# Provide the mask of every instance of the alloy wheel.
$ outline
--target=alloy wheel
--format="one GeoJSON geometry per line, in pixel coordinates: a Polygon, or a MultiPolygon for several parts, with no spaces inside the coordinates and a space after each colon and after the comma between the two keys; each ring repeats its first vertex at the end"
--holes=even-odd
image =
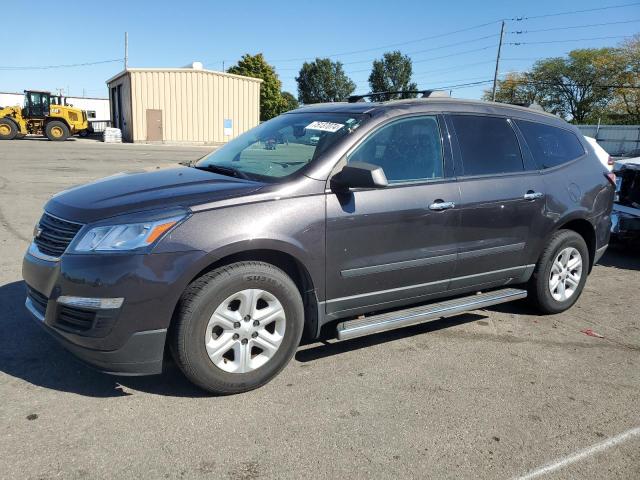
{"type": "Polygon", "coordinates": [[[579,286],[582,275],[583,262],[581,255],[577,249],[573,247],[567,247],[560,251],[553,262],[549,278],[549,289],[552,296],[556,301],[562,302],[567,300],[574,295],[579,286]]]}

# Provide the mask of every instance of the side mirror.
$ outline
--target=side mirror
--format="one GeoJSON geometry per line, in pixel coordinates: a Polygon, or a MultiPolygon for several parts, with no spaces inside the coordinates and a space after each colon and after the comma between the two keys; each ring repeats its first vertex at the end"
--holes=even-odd
{"type": "Polygon", "coordinates": [[[383,188],[388,186],[388,181],[382,167],[364,162],[354,162],[347,165],[338,173],[331,178],[331,188],[338,191],[344,191],[353,188],[383,188]]]}

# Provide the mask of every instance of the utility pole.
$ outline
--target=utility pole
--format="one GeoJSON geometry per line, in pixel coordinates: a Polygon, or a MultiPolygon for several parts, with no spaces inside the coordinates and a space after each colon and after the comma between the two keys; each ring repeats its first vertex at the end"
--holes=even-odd
{"type": "Polygon", "coordinates": [[[222,64],[222,72],[225,72],[225,62],[223,59],[222,64]]]}
{"type": "Polygon", "coordinates": [[[128,32],[125,32],[124,54],[124,70],[127,70],[128,68],[128,32]]]}
{"type": "Polygon", "coordinates": [[[503,37],[505,24],[504,19],[501,24],[500,38],[498,48],[496,62],[494,77],[493,81],[492,96],[492,101],[495,101],[497,81],[501,51],[503,41],[503,37]]]}

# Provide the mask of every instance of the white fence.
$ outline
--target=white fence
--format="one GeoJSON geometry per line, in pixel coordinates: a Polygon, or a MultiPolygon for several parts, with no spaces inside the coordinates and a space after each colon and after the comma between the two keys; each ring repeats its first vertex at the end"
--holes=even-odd
{"type": "Polygon", "coordinates": [[[640,156],[638,152],[640,148],[640,125],[577,125],[583,135],[595,138],[600,145],[612,156],[624,156],[632,154],[635,156],[640,156]]]}

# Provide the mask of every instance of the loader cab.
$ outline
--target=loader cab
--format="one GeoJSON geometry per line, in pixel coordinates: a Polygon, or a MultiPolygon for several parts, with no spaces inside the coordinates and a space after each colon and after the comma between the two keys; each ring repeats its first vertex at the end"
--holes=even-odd
{"type": "Polygon", "coordinates": [[[23,117],[30,118],[43,118],[49,115],[49,110],[51,102],[51,96],[50,92],[40,91],[25,91],[23,114],[23,117]]]}

